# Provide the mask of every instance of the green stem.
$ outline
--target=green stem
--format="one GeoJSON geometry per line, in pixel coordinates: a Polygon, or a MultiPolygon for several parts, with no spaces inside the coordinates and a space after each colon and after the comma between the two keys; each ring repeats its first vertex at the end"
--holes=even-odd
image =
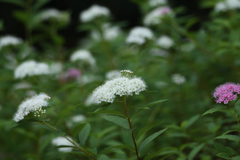
{"type": "Polygon", "coordinates": [[[126,101],[126,96],[124,96],[124,104],[127,117],[127,118],[131,132],[131,135],[134,143],[136,155],[137,155],[137,159],[140,160],[138,151],[136,142],[134,136],[132,129],[131,121],[129,115],[127,106],[126,101]]]}
{"type": "MultiPolygon", "coordinates": [[[[95,158],[86,151],[80,147],[73,141],[68,138],[68,137],[63,135],[64,139],[65,138],[76,147],[83,152],[88,155],[91,159],[96,160],[95,158]]],[[[54,130],[57,131],[57,129],[44,121],[41,121],[41,122],[49,127],[54,130]]]]}

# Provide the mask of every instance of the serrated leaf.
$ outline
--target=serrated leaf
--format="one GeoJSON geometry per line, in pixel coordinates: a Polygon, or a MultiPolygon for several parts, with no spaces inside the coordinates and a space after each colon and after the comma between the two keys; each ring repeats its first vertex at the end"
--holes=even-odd
{"type": "Polygon", "coordinates": [[[216,139],[226,139],[232,141],[234,141],[238,143],[240,141],[240,137],[239,137],[235,135],[222,135],[215,138],[216,139]]]}
{"type": "Polygon", "coordinates": [[[240,156],[236,156],[231,159],[233,160],[240,160],[240,156]]]}
{"type": "Polygon", "coordinates": [[[139,148],[139,152],[149,143],[161,134],[167,130],[167,128],[164,129],[159,131],[146,138],[142,143],[139,148]]]}
{"type": "Polygon", "coordinates": [[[224,153],[218,153],[217,156],[228,160],[229,159],[231,159],[230,155],[229,157],[228,154],[224,153]]]}
{"type": "Polygon", "coordinates": [[[60,113],[58,117],[56,118],[55,125],[56,126],[59,121],[67,114],[74,109],[79,106],[83,104],[78,104],[78,105],[71,107],[67,109],[60,113]]]}
{"type": "Polygon", "coordinates": [[[157,121],[151,124],[147,125],[139,131],[138,135],[137,136],[137,140],[144,134],[151,129],[156,126],[161,122],[163,122],[161,120],[159,121],[157,121]]]}
{"type": "Polygon", "coordinates": [[[229,154],[230,157],[231,155],[231,153],[229,149],[223,145],[219,143],[214,142],[213,144],[215,148],[219,151],[224,153],[229,154]]]}
{"type": "Polygon", "coordinates": [[[90,124],[86,124],[82,130],[80,131],[79,136],[80,145],[83,146],[84,146],[85,143],[90,133],[91,129],[91,125],[90,124]]]}
{"type": "Polygon", "coordinates": [[[85,126],[87,123],[80,123],[82,124],[78,124],[78,125],[74,127],[72,134],[72,138],[75,138],[79,133],[85,126]]]}
{"type": "Polygon", "coordinates": [[[214,108],[213,108],[207,111],[200,116],[203,116],[209,114],[211,114],[218,111],[222,111],[228,109],[225,107],[216,107],[214,108]]]}
{"type": "Polygon", "coordinates": [[[144,106],[150,107],[157,104],[168,100],[169,99],[163,99],[165,100],[160,100],[149,103],[144,106]]]}
{"type": "Polygon", "coordinates": [[[102,110],[98,111],[94,111],[93,113],[98,113],[105,114],[109,114],[117,116],[121,116],[122,117],[127,118],[122,112],[114,110],[102,110]]]}
{"type": "Polygon", "coordinates": [[[193,159],[203,147],[205,144],[201,144],[193,148],[188,157],[188,160],[193,160],[193,159]]]}
{"type": "Polygon", "coordinates": [[[130,129],[128,121],[124,118],[117,116],[105,116],[104,119],[106,119],[106,120],[114,123],[126,129],[130,129]]]}

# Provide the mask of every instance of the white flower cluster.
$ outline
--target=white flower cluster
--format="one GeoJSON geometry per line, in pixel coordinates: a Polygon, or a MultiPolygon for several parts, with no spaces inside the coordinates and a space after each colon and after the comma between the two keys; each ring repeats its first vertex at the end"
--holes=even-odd
{"type": "Polygon", "coordinates": [[[131,95],[131,97],[134,93],[138,95],[140,92],[146,90],[146,86],[147,87],[145,83],[142,79],[137,77],[133,78],[123,77],[119,77],[121,78],[116,78],[112,80],[110,80],[106,82],[101,86],[100,86],[93,91],[93,98],[95,103],[99,103],[104,102],[113,103],[114,99],[116,96],[117,95],[121,96],[125,95],[127,96],[131,95]]]}
{"type": "Polygon", "coordinates": [[[52,9],[47,9],[40,14],[40,19],[43,20],[54,19],[58,21],[69,21],[69,14],[66,12],[62,12],[54,8],[50,8],[52,9]]]}
{"type": "Polygon", "coordinates": [[[185,82],[186,80],[187,79],[183,76],[179,74],[175,74],[171,75],[172,82],[175,83],[179,85],[185,82]]]}
{"type": "Polygon", "coordinates": [[[171,8],[170,8],[166,6],[162,7],[160,7],[155,9],[149,13],[148,13],[144,19],[144,24],[148,26],[151,25],[157,25],[161,23],[162,19],[162,17],[166,16],[167,15],[172,15],[172,11],[171,8]]]}
{"type": "Polygon", "coordinates": [[[141,45],[145,43],[146,41],[146,39],[151,39],[153,38],[153,34],[151,30],[145,27],[136,27],[132,29],[129,34],[126,40],[127,43],[135,43],[139,45],[141,45]]]}
{"type": "Polygon", "coordinates": [[[44,93],[40,93],[39,95],[35,95],[35,96],[22,102],[18,107],[18,109],[14,116],[13,120],[17,122],[25,118],[23,117],[27,115],[31,112],[33,112],[35,116],[41,117],[40,116],[41,113],[45,113],[46,111],[46,110],[42,108],[48,106],[48,104],[47,100],[51,98],[50,97],[44,93]]]}
{"type": "Polygon", "coordinates": [[[167,0],[149,0],[149,5],[153,7],[161,5],[165,5],[167,2],[167,0]]]}
{"type": "Polygon", "coordinates": [[[159,37],[156,42],[157,45],[165,49],[168,49],[174,45],[174,44],[173,40],[169,37],[164,35],[164,36],[159,37]]]}
{"type": "Polygon", "coordinates": [[[78,50],[72,54],[70,58],[71,61],[75,61],[80,60],[80,61],[89,63],[91,66],[95,66],[96,61],[95,60],[91,53],[89,51],[85,50],[78,50]]]}
{"type": "Polygon", "coordinates": [[[98,103],[95,103],[94,99],[93,94],[90,94],[85,101],[84,104],[86,107],[90,107],[89,106],[97,104],[98,103]]]}
{"type": "Polygon", "coordinates": [[[62,72],[63,71],[63,67],[62,63],[58,62],[53,62],[49,67],[49,73],[52,74],[57,74],[62,72]]]}
{"type": "MultiPolygon", "coordinates": [[[[121,31],[119,27],[117,26],[110,26],[110,24],[108,23],[104,24],[102,27],[103,35],[104,39],[109,40],[110,40],[114,39],[120,35],[121,31]]],[[[94,39],[99,40],[101,39],[101,37],[100,33],[96,31],[92,31],[91,35],[94,39]]]]}
{"type": "Polygon", "coordinates": [[[21,79],[27,76],[32,76],[45,74],[49,74],[49,66],[47,64],[43,63],[39,63],[32,60],[28,61],[26,61],[20,64],[14,71],[14,78],[16,79],[20,78],[21,79]]]}
{"type": "Polygon", "coordinates": [[[110,10],[109,12],[108,8],[97,5],[94,5],[92,6],[88,9],[84,11],[80,14],[80,20],[83,22],[88,22],[93,20],[98,17],[105,16],[109,16],[110,14],[110,10]]]}
{"type": "MultiPolygon", "coordinates": [[[[75,146],[65,138],[63,137],[58,137],[53,139],[52,140],[52,145],[59,146],[63,145],[70,146],[75,146]]],[[[73,148],[71,147],[62,147],[57,149],[59,150],[57,151],[62,152],[71,152],[73,148]]],[[[68,136],[66,137],[71,140],[72,140],[72,138],[68,136]]]]}
{"type": "Polygon", "coordinates": [[[109,71],[106,75],[106,78],[110,80],[111,79],[113,79],[121,77],[121,75],[120,71],[116,70],[111,70],[113,71],[109,71]]]}
{"type": "Polygon", "coordinates": [[[217,12],[219,12],[224,11],[222,12],[229,10],[239,9],[240,7],[240,0],[223,0],[225,1],[218,2],[215,6],[214,10],[217,12]]]}
{"type": "Polygon", "coordinates": [[[8,35],[9,36],[4,36],[0,38],[0,49],[5,46],[11,45],[15,45],[19,44],[23,42],[22,39],[12,36],[8,35]]]}

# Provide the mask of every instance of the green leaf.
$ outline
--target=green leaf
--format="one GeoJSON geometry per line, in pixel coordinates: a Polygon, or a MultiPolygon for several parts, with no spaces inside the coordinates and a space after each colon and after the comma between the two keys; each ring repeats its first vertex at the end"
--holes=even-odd
{"type": "Polygon", "coordinates": [[[85,143],[90,133],[91,129],[91,125],[90,124],[86,124],[82,130],[80,131],[79,136],[80,145],[83,146],[85,143]]]}
{"type": "Polygon", "coordinates": [[[105,114],[109,114],[117,116],[121,116],[122,117],[127,118],[122,112],[114,110],[102,110],[98,111],[91,112],[93,113],[98,113],[105,114]]]}
{"type": "Polygon", "coordinates": [[[188,157],[188,160],[193,160],[193,159],[203,147],[205,144],[201,144],[193,148],[188,157]]]}
{"type": "Polygon", "coordinates": [[[161,119],[160,121],[157,121],[151,124],[146,125],[145,127],[140,130],[137,136],[137,140],[144,134],[151,129],[156,126],[160,123],[161,123],[161,119]]]}
{"type": "Polygon", "coordinates": [[[97,136],[100,138],[102,137],[109,132],[110,132],[116,129],[118,127],[114,126],[110,126],[112,127],[109,127],[105,129],[99,133],[98,134],[97,136]]]}
{"type": "Polygon", "coordinates": [[[78,104],[78,105],[71,107],[65,110],[61,113],[60,114],[56,119],[55,123],[55,127],[59,121],[67,114],[74,109],[79,106],[83,104],[78,104]]]}
{"type": "Polygon", "coordinates": [[[149,143],[161,134],[167,130],[167,128],[164,129],[159,131],[146,138],[142,143],[139,148],[139,152],[149,143]]]}
{"type": "Polygon", "coordinates": [[[140,108],[133,114],[134,115],[130,118],[132,121],[133,117],[134,117],[142,111],[150,108],[147,108],[149,107],[144,106],[140,108]]]}
{"type": "Polygon", "coordinates": [[[228,160],[232,158],[228,155],[229,154],[224,153],[218,153],[217,156],[228,160]]]}
{"type": "Polygon", "coordinates": [[[228,154],[230,156],[231,156],[231,152],[228,148],[223,145],[219,143],[214,142],[213,144],[216,149],[221,152],[228,154]]]}
{"type": "Polygon", "coordinates": [[[231,159],[233,160],[240,160],[240,156],[236,156],[231,159]]]}
{"type": "Polygon", "coordinates": [[[50,1],[51,0],[41,0],[37,1],[33,6],[33,9],[36,10],[37,10],[50,1]]]}
{"type": "Polygon", "coordinates": [[[106,120],[114,123],[126,129],[130,129],[128,121],[124,118],[117,116],[105,116],[104,119],[106,119],[106,120]]]}
{"type": "Polygon", "coordinates": [[[174,154],[177,154],[178,156],[179,152],[176,148],[176,150],[168,150],[164,151],[160,150],[162,151],[156,151],[158,152],[151,153],[145,157],[144,158],[143,160],[149,160],[158,156],[168,155],[162,158],[164,158],[170,156],[174,154]]]}
{"type": "Polygon", "coordinates": [[[113,146],[105,148],[105,150],[114,149],[116,148],[121,149],[127,149],[132,151],[135,152],[135,151],[134,147],[133,147],[129,145],[116,145],[118,146],[113,146]]]}
{"type": "Polygon", "coordinates": [[[194,122],[195,124],[195,120],[196,121],[199,119],[200,115],[196,115],[192,117],[191,117],[184,126],[185,129],[188,129],[194,122]]]}
{"type": "Polygon", "coordinates": [[[77,124],[79,125],[75,126],[72,132],[72,138],[75,138],[79,133],[85,126],[87,123],[80,123],[82,124],[77,124]]]}
{"type": "Polygon", "coordinates": [[[222,135],[215,138],[216,139],[227,139],[231,141],[234,141],[238,143],[240,141],[240,137],[239,137],[235,135],[222,135]]]}
{"type": "Polygon", "coordinates": [[[215,112],[220,111],[226,110],[229,108],[223,107],[218,106],[220,107],[216,107],[209,110],[202,114],[202,116],[209,114],[211,114],[215,112]]]}
{"type": "Polygon", "coordinates": [[[98,160],[110,160],[110,158],[109,157],[105,155],[101,155],[98,160]]]}
{"type": "Polygon", "coordinates": [[[150,107],[157,104],[168,100],[169,99],[163,99],[165,100],[160,100],[149,103],[144,106],[150,107]]]}

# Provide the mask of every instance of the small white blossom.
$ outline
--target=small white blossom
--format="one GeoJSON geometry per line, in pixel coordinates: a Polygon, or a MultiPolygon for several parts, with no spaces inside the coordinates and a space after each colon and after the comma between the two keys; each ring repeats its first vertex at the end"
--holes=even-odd
{"type": "Polygon", "coordinates": [[[179,74],[175,74],[171,75],[172,82],[175,83],[179,85],[185,82],[186,80],[187,79],[183,76],[179,74]]]}
{"type": "Polygon", "coordinates": [[[43,20],[54,19],[60,21],[69,21],[69,14],[66,12],[62,12],[54,8],[50,8],[52,9],[47,9],[40,14],[40,18],[43,20]]]}
{"type": "MultiPolygon", "coordinates": [[[[111,25],[107,23],[102,26],[103,36],[105,40],[112,40],[119,36],[121,32],[120,28],[117,26],[109,26],[111,25]]],[[[97,40],[100,40],[101,38],[101,37],[100,33],[96,31],[92,31],[91,35],[92,37],[93,38],[97,40]]]]}
{"type": "Polygon", "coordinates": [[[165,49],[168,49],[174,45],[174,44],[173,40],[169,37],[164,35],[164,36],[159,37],[156,42],[157,45],[165,49]]]}
{"type": "Polygon", "coordinates": [[[31,84],[30,84],[26,82],[19,82],[21,83],[16,83],[18,84],[13,85],[13,89],[15,90],[24,89],[28,89],[32,87],[31,84]]]}
{"type": "Polygon", "coordinates": [[[84,106],[88,106],[87,107],[98,103],[95,103],[94,98],[92,94],[90,94],[87,98],[84,103],[86,105],[84,106]]]}
{"type": "Polygon", "coordinates": [[[91,53],[89,51],[85,50],[79,50],[75,51],[71,56],[70,59],[71,61],[75,61],[79,60],[80,61],[89,63],[91,66],[95,66],[96,61],[95,60],[91,53]]]}
{"type": "Polygon", "coordinates": [[[151,39],[153,38],[153,34],[151,30],[147,28],[143,27],[136,27],[132,29],[129,34],[126,40],[127,43],[135,43],[141,45],[145,43],[146,41],[146,39],[151,39]]]}
{"type": "Polygon", "coordinates": [[[18,107],[18,109],[14,116],[13,120],[17,122],[25,118],[23,117],[27,115],[31,112],[32,112],[37,116],[39,117],[40,115],[41,114],[46,112],[46,110],[42,108],[48,106],[48,104],[47,100],[51,98],[50,97],[44,93],[40,93],[39,95],[35,95],[35,96],[22,102],[18,107]]]}
{"type": "Polygon", "coordinates": [[[106,78],[109,79],[113,79],[121,77],[121,75],[120,71],[116,70],[111,70],[113,71],[109,71],[106,75],[106,78]]]}
{"type": "Polygon", "coordinates": [[[113,103],[114,99],[116,96],[117,95],[121,96],[125,95],[127,96],[131,95],[131,97],[134,93],[137,95],[141,92],[147,89],[145,88],[147,87],[144,81],[140,78],[136,77],[132,78],[124,77],[119,77],[121,78],[116,78],[108,81],[106,82],[101,86],[100,86],[93,91],[94,102],[99,103],[104,102],[113,103]]]}
{"type": "Polygon", "coordinates": [[[109,12],[108,8],[97,5],[94,5],[92,6],[88,9],[84,11],[80,14],[80,20],[83,22],[88,22],[93,20],[98,17],[105,16],[109,16],[110,14],[110,10],[109,12]]]}
{"type": "Polygon", "coordinates": [[[72,122],[75,122],[76,123],[84,121],[86,118],[84,115],[80,114],[79,114],[77,115],[76,115],[72,117],[71,118],[72,122]]]}
{"type": "Polygon", "coordinates": [[[214,10],[217,12],[219,12],[224,11],[222,12],[229,10],[239,9],[240,7],[240,0],[223,0],[225,1],[218,2],[215,6],[214,10]]]}
{"type": "Polygon", "coordinates": [[[22,63],[15,69],[14,74],[14,78],[16,79],[20,78],[21,79],[27,76],[32,76],[45,74],[49,74],[49,68],[47,64],[43,63],[39,63],[32,60],[28,61],[26,61],[22,63]]]}
{"type": "Polygon", "coordinates": [[[172,11],[171,8],[164,6],[166,7],[160,7],[155,9],[149,13],[148,13],[144,19],[144,24],[148,26],[151,25],[157,25],[161,23],[162,21],[162,17],[164,17],[166,15],[172,15],[172,11]]]}
{"type": "Polygon", "coordinates": [[[15,45],[20,44],[23,42],[22,39],[12,36],[8,35],[6,36],[4,36],[0,38],[0,49],[5,46],[11,45],[15,45]]]}
{"type": "MultiPolygon", "coordinates": [[[[58,138],[54,138],[52,141],[52,145],[59,146],[63,145],[70,146],[75,146],[65,138],[63,137],[56,137],[58,138]]],[[[62,152],[71,152],[73,148],[71,147],[62,147],[57,149],[59,150],[57,151],[62,152]]],[[[67,136],[67,138],[71,140],[72,141],[73,141],[71,137],[67,136]]]]}
{"type": "Polygon", "coordinates": [[[149,0],[149,5],[153,7],[166,4],[167,2],[167,0],[149,0]]]}

